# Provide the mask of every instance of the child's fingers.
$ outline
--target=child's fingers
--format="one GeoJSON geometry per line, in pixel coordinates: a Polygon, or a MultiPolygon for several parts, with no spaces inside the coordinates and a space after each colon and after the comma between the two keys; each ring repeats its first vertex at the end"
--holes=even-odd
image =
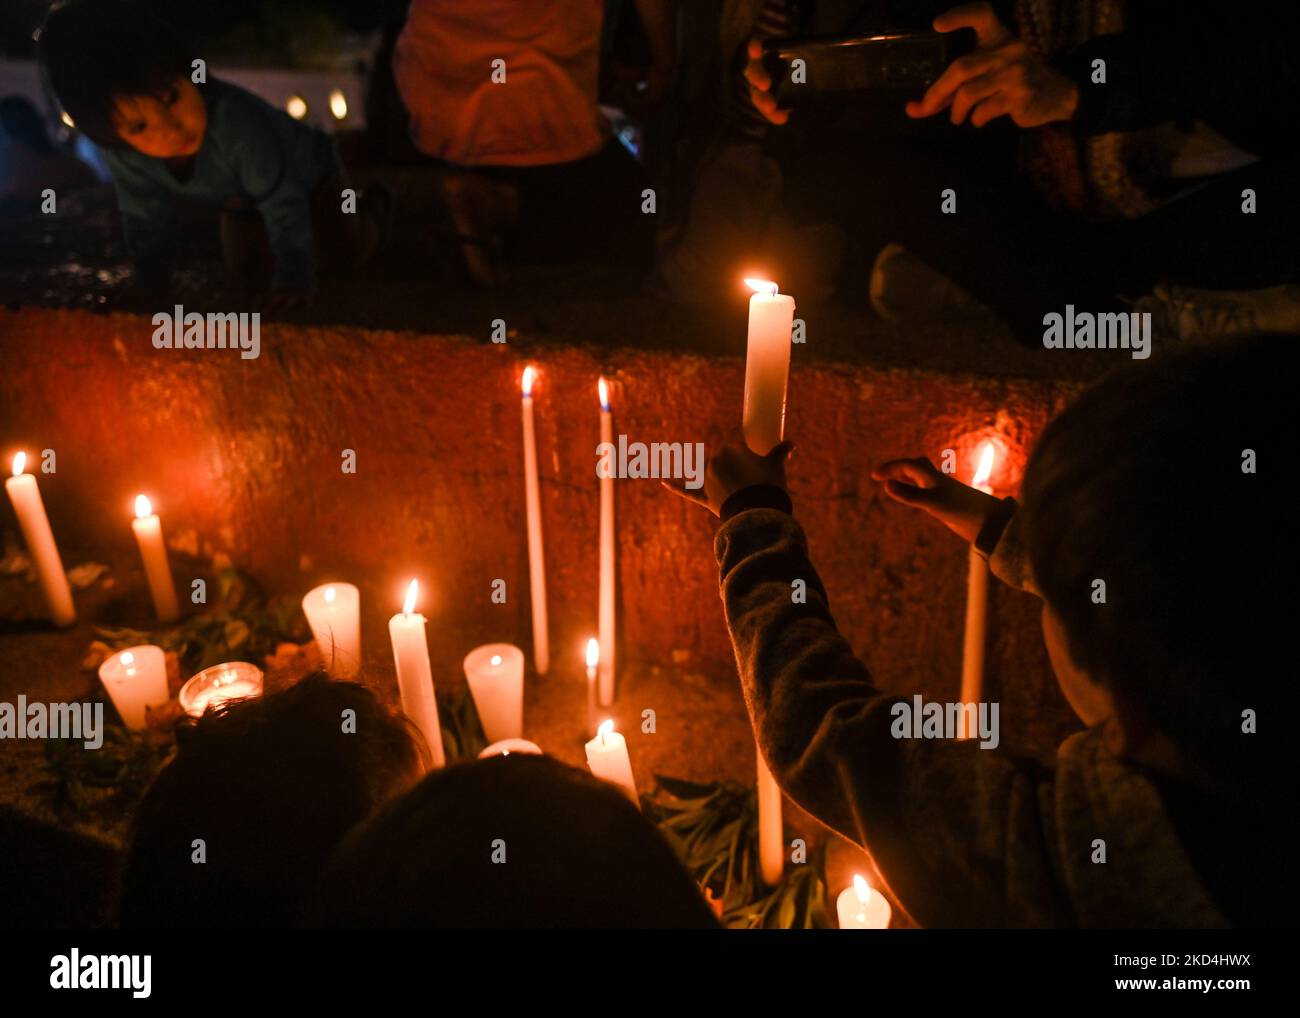
{"type": "Polygon", "coordinates": [[[703,488],[697,490],[693,490],[685,487],[684,482],[680,484],[674,484],[667,480],[661,480],[661,486],[666,489],[683,498],[708,507],[708,500],[703,488]]]}
{"type": "Polygon", "coordinates": [[[888,461],[874,468],[871,475],[874,480],[881,481],[898,480],[919,488],[930,489],[937,487],[942,477],[930,461],[924,458],[906,458],[888,461]]]}
{"type": "Polygon", "coordinates": [[[885,492],[896,501],[914,507],[927,508],[937,501],[938,493],[933,489],[923,489],[907,483],[892,479],[886,481],[884,487],[885,492]]]}

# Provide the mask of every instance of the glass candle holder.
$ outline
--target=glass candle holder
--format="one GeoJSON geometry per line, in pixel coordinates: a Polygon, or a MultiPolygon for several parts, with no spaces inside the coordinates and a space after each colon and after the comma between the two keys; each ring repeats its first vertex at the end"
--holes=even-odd
{"type": "Polygon", "coordinates": [[[212,666],[195,674],[182,686],[179,696],[180,706],[189,716],[199,718],[210,707],[218,707],[232,701],[261,697],[263,690],[263,672],[253,664],[245,662],[230,662],[212,666]]]}

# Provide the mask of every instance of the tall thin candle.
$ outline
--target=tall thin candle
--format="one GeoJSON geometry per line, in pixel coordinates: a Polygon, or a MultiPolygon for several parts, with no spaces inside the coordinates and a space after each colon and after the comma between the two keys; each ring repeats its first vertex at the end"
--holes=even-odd
{"type": "Polygon", "coordinates": [[[49,611],[52,622],[59,627],[71,625],[76,617],[70,588],[52,532],[35,475],[25,473],[26,453],[19,451],[12,461],[12,476],[6,480],[5,487],[18,519],[20,529],[35,567],[49,611]]]}
{"type": "MultiPolygon", "coordinates": [[[[978,706],[982,695],[987,618],[987,604],[989,571],[987,562],[972,545],[968,554],[968,574],[960,698],[962,703],[978,706]]],[[[987,441],[981,444],[978,462],[971,485],[987,494],[992,492],[988,483],[994,463],[994,445],[987,441]]],[[[962,711],[959,737],[970,738],[974,733],[968,729],[969,711],[962,711]]]]}
{"type": "Polygon", "coordinates": [[[585,658],[586,664],[587,688],[587,729],[590,734],[595,734],[599,723],[598,718],[598,666],[600,658],[600,649],[598,640],[593,637],[587,641],[585,658]]]}
{"type": "Polygon", "coordinates": [[[542,675],[547,672],[549,664],[549,643],[544,556],[533,403],[533,388],[537,373],[533,366],[529,365],[524,368],[521,383],[521,393],[526,509],[533,638],[533,660],[537,674],[542,675]]]}
{"type": "MultiPolygon", "coordinates": [[[[605,469],[600,479],[599,570],[599,596],[598,635],[600,647],[599,668],[599,701],[606,707],[613,703],[615,690],[615,548],[614,505],[614,470],[605,469]]],[[[600,431],[602,448],[613,449],[612,413],[607,382],[602,376],[597,384],[600,403],[600,431]]]]}
{"type": "Polygon", "coordinates": [[[391,617],[389,627],[403,712],[420,730],[430,751],[432,766],[436,768],[444,766],[445,758],[426,636],[426,618],[414,611],[418,593],[418,581],[413,579],[409,585],[402,612],[391,617]]]}

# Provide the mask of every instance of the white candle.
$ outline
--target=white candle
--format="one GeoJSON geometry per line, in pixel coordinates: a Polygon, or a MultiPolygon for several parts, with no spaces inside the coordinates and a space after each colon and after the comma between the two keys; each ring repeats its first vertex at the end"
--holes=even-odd
{"type": "Polygon", "coordinates": [[[521,649],[509,644],[499,643],[477,647],[464,658],[463,666],[469,687],[485,736],[489,743],[521,737],[523,728],[524,656],[521,649]]]}
{"type": "Polygon", "coordinates": [[[136,517],[131,523],[138,543],[157,618],[160,622],[167,623],[174,621],[179,617],[179,611],[159,518],[153,511],[150,500],[142,494],[136,497],[135,509],[136,517]]]}
{"type": "Polygon", "coordinates": [[[430,751],[433,767],[443,767],[445,758],[428,650],[424,616],[413,612],[418,593],[418,581],[413,579],[409,587],[402,612],[391,617],[389,627],[403,711],[421,732],[430,751]]]}
{"type": "Polygon", "coordinates": [[[792,327],[795,304],[791,296],[778,294],[776,283],[746,278],[746,283],[757,292],[750,298],[743,414],[743,426],[746,443],[752,451],[764,456],[782,441],[791,350],[792,327]]]}
{"type": "Polygon", "coordinates": [[[327,671],[333,678],[347,680],[355,678],[360,668],[359,592],[357,587],[348,583],[330,583],[313,588],[302,599],[302,607],[319,648],[327,671]]]}
{"type": "Polygon", "coordinates": [[[36,477],[24,472],[26,457],[25,452],[18,452],[13,459],[12,476],[5,481],[6,490],[14,508],[24,540],[36,569],[52,622],[57,626],[69,626],[75,621],[75,611],[69,585],[43,504],[36,477]]]}
{"type": "MultiPolygon", "coordinates": [[[[968,554],[968,572],[960,699],[963,704],[978,705],[982,696],[986,631],[987,601],[989,571],[987,562],[972,545],[968,554]]],[[[988,494],[992,492],[988,484],[994,461],[994,448],[992,442],[983,442],[972,486],[988,494]]],[[[969,712],[963,711],[958,736],[966,739],[976,734],[966,728],[969,712]]]]}
{"type": "Polygon", "coordinates": [[[624,736],[614,730],[613,720],[606,720],[599,726],[596,736],[585,745],[587,761],[592,774],[596,777],[616,784],[639,809],[640,803],[624,736]]]}
{"type": "Polygon", "coordinates": [[[193,675],[182,687],[178,697],[181,708],[192,717],[201,717],[210,707],[218,708],[232,701],[260,697],[263,692],[263,672],[249,662],[228,662],[211,666],[193,675]]]}
{"type": "Polygon", "coordinates": [[[593,637],[587,641],[585,657],[587,682],[587,731],[595,736],[599,725],[598,716],[598,667],[600,659],[600,649],[598,640],[593,637]]]}
{"type": "Polygon", "coordinates": [[[509,738],[489,745],[478,754],[478,759],[485,759],[498,756],[507,757],[512,754],[527,755],[542,755],[543,751],[536,743],[520,738],[509,738]]]}
{"type": "Polygon", "coordinates": [[[837,897],[837,910],[840,929],[887,929],[893,911],[884,896],[869,886],[861,876],[855,874],[852,886],[845,888],[837,897]]]}
{"type": "Polygon", "coordinates": [[[537,372],[532,365],[524,367],[521,383],[525,489],[533,636],[534,667],[538,675],[545,675],[549,666],[549,643],[543,542],[532,391],[537,372]]]}
{"type": "MultiPolygon", "coordinates": [[[[599,700],[601,705],[608,706],[613,703],[615,691],[615,549],[614,504],[614,471],[610,468],[600,480],[599,565],[599,591],[598,636],[600,646],[599,669],[599,700]]],[[[604,448],[613,448],[612,414],[607,382],[603,377],[598,380],[598,393],[600,404],[600,428],[601,442],[604,448]]]]}
{"type": "Polygon", "coordinates": [[[149,645],[138,645],[113,654],[102,663],[97,673],[126,728],[138,731],[146,728],[146,709],[166,704],[170,699],[167,682],[165,655],[160,647],[149,645]]]}

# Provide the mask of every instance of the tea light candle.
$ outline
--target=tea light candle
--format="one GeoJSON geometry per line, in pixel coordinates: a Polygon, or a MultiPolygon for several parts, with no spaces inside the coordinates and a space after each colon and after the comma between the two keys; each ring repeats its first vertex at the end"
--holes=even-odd
{"type": "Polygon", "coordinates": [[[418,591],[418,581],[413,579],[409,586],[402,612],[391,617],[389,627],[403,712],[412,720],[423,735],[430,752],[432,767],[444,767],[445,758],[427,643],[425,617],[414,612],[418,591]]]}
{"type": "Polygon", "coordinates": [[[587,730],[594,735],[597,731],[599,725],[598,716],[598,668],[600,657],[600,648],[598,640],[593,637],[587,641],[585,658],[586,664],[587,690],[587,730]]]}
{"type": "Polygon", "coordinates": [[[233,701],[260,697],[263,692],[263,672],[249,662],[229,662],[215,665],[196,673],[182,687],[178,698],[181,707],[189,716],[199,718],[210,708],[219,708],[233,701]]]}
{"type": "Polygon", "coordinates": [[[165,655],[161,648],[153,645],[137,645],[113,654],[100,665],[97,674],[127,729],[138,731],[146,728],[147,708],[165,705],[170,699],[167,682],[165,655]]]}
{"type": "Polygon", "coordinates": [[[26,453],[19,451],[12,460],[12,476],[6,480],[5,487],[18,519],[20,529],[36,570],[52,621],[57,626],[67,626],[75,622],[75,611],[69,585],[45,510],[35,475],[25,473],[26,453]]]}
{"type": "Polygon", "coordinates": [[[844,889],[837,898],[837,911],[840,929],[887,929],[892,915],[892,909],[884,896],[869,886],[860,875],[854,874],[852,886],[844,889]]]}
{"type": "Polygon", "coordinates": [[[179,618],[179,611],[159,518],[153,511],[150,500],[143,494],[137,496],[135,506],[136,519],[131,522],[140,551],[157,618],[160,622],[169,623],[179,618]]]}
{"type": "MultiPolygon", "coordinates": [[[[615,545],[614,522],[614,470],[606,470],[600,480],[599,569],[598,635],[600,650],[598,669],[599,677],[599,703],[607,707],[613,703],[615,690],[615,545]]],[[[600,404],[600,439],[604,448],[613,448],[612,414],[607,382],[603,377],[598,380],[598,393],[600,404]]]]}
{"type": "Polygon", "coordinates": [[[542,755],[543,751],[536,743],[520,738],[511,738],[496,742],[488,746],[479,753],[478,758],[485,759],[498,756],[506,757],[512,754],[529,755],[542,755]]]}
{"type": "Polygon", "coordinates": [[[315,587],[303,597],[302,606],[328,672],[334,679],[352,680],[360,670],[359,592],[357,587],[348,583],[331,583],[315,587]]]}
{"type": "MultiPolygon", "coordinates": [[[[982,696],[986,636],[989,571],[987,562],[972,545],[968,553],[968,574],[960,698],[962,703],[978,705],[982,696]]],[[[994,463],[994,445],[987,441],[981,444],[979,459],[971,485],[987,494],[992,494],[988,483],[994,463]]],[[[962,712],[958,738],[969,738],[976,734],[967,729],[968,712],[962,712]]]]}
{"type": "Polygon", "coordinates": [[[498,643],[477,647],[464,658],[463,666],[469,687],[485,736],[490,743],[521,737],[523,724],[524,656],[521,649],[510,644],[498,643]]]}
{"type": "Polygon", "coordinates": [[[545,675],[549,666],[549,642],[543,540],[532,391],[537,372],[530,364],[524,368],[521,383],[525,492],[532,618],[534,667],[538,675],[545,675]]]}
{"type": "Polygon", "coordinates": [[[599,726],[596,736],[584,746],[589,767],[594,776],[618,785],[620,790],[640,809],[640,802],[624,736],[614,730],[614,724],[611,718],[599,726]]]}
{"type": "Polygon", "coordinates": [[[782,441],[784,424],[795,303],[792,297],[778,293],[777,283],[747,278],[745,282],[756,292],[750,299],[743,412],[743,427],[746,443],[753,452],[764,456],[782,441]]]}

